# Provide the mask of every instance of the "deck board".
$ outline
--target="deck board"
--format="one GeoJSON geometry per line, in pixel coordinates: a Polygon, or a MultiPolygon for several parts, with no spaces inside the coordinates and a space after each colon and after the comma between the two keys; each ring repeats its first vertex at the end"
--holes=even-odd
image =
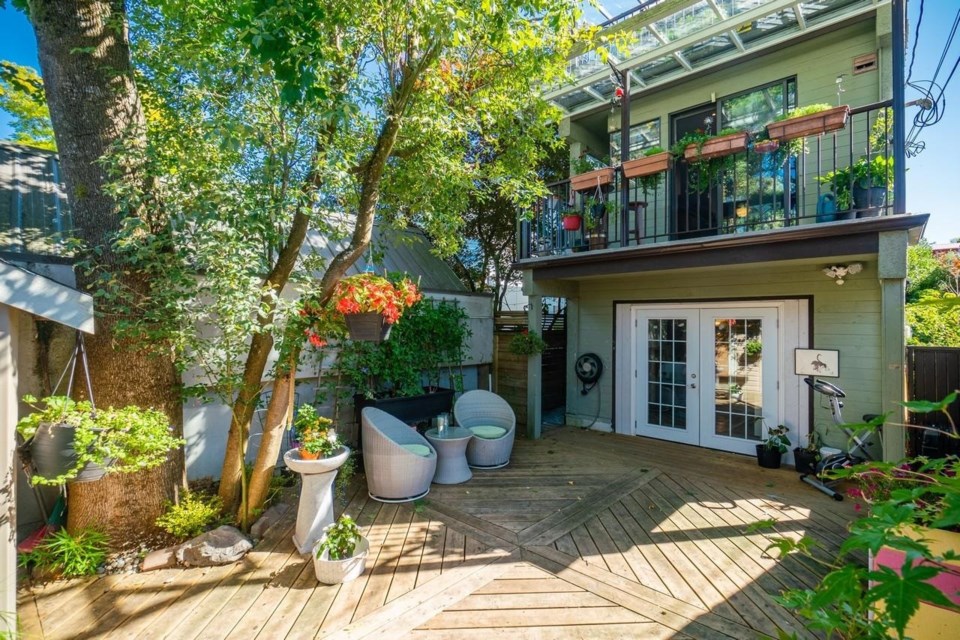
{"type": "Polygon", "coordinates": [[[794,472],[761,470],[751,458],[644,439],[565,428],[547,431],[541,441],[517,440],[509,467],[497,470],[478,470],[467,484],[434,487],[427,498],[415,504],[387,505],[368,499],[360,475],[345,511],[353,516],[372,544],[365,573],[346,585],[318,585],[310,557],[298,554],[291,540],[294,511],[270,530],[243,562],[224,567],[183,569],[36,585],[19,591],[18,604],[26,638],[309,639],[404,638],[426,640],[618,638],[742,638],[784,632],[811,638],[801,623],[772,599],[784,589],[816,585],[823,568],[797,557],[778,559],[765,555],[772,536],[814,535],[823,546],[819,553],[826,559],[837,551],[855,514],[851,504],[837,502],[798,481],[794,472]],[[770,530],[750,531],[749,525],[771,519],[770,530]]]}

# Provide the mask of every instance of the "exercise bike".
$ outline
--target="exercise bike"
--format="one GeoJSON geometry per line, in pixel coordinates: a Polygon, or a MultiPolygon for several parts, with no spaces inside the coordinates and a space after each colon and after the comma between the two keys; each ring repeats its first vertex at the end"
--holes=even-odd
{"type": "MultiPolygon", "coordinates": [[[[869,429],[857,433],[843,420],[842,413],[843,404],[842,399],[846,397],[844,392],[833,384],[807,376],[803,381],[815,391],[827,398],[834,423],[846,434],[852,444],[848,452],[827,456],[818,462],[815,475],[801,473],[800,480],[838,501],[843,501],[843,495],[832,488],[833,482],[823,480],[821,476],[826,471],[849,467],[873,459],[866,448],[873,430],[869,429]]],[[[877,418],[877,414],[864,414],[863,423],[868,423],[877,418]]]]}

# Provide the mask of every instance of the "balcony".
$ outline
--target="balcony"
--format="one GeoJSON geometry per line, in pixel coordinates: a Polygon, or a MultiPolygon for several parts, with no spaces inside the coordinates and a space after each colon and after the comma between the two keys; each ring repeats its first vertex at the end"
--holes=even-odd
{"type": "Polygon", "coordinates": [[[891,215],[893,211],[893,166],[889,101],[850,110],[850,116],[843,128],[830,133],[801,137],[785,143],[749,141],[744,149],[704,162],[702,158],[674,160],[668,169],[644,177],[625,178],[621,166],[593,177],[587,186],[578,178],[549,185],[550,195],[540,200],[519,222],[519,260],[525,259],[741,234],[891,215]],[[579,220],[563,220],[566,214],[579,214],[579,220]]]}

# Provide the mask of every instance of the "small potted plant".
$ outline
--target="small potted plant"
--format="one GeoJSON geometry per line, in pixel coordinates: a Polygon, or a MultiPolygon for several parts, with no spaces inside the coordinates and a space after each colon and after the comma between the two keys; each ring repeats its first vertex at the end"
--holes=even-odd
{"type": "Polygon", "coordinates": [[[579,212],[574,209],[566,209],[560,213],[563,229],[567,231],[576,231],[580,229],[582,222],[582,218],[579,212]]]}
{"type": "Polygon", "coordinates": [[[369,549],[369,541],[361,535],[359,528],[350,516],[343,514],[335,522],[324,529],[324,534],[313,549],[313,559],[316,577],[319,582],[326,584],[338,584],[350,581],[358,577],[363,573],[369,549]]]}
{"type": "Polygon", "coordinates": [[[819,435],[816,431],[812,431],[807,436],[807,446],[794,448],[795,464],[796,471],[802,474],[817,474],[817,465],[821,459],[820,449],[821,445],[821,440],[819,435]]]}
{"type": "Polygon", "coordinates": [[[343,450],[343,445],[338,436],[331,419],[318,415],[313,405],[304,405],[298,409],[297,415],[293,425],[295,438],[298,444],[298,451],[302,459],[307,460],[330,457],[339,453],[343,450]]]}
{"type": "Polygon", "coordinates": [[[852,169],[853,193],[853,200],[854,208],[858,210],[858,217],[872,217],[877,215],[886,202],[887,192],[893,181],[893,158],[881,155],[876,155],[872,159],[862,158],[855,163],[852,169]]]}
{"type": "Polygon", "coordinates": [[[760,467],[772,469],[778,469],[781,465],[781,456],[790,450],[790,441],[786,434],[788,430],[786,426],[781,424],[775,427],[768,427],[767,432],[767,436],[761,443],[756,445],[758,463],[760,467]]]}

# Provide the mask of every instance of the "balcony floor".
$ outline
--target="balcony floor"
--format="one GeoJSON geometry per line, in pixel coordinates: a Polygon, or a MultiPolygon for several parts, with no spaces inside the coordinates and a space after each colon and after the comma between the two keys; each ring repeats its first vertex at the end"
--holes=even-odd
{"type": "Polygon", "coordinates": [[[360,522],[372,544],[366,573],[343,586],[317,585],[310,560],[297,554],[291,541],[294,514],[274,527],[241,564],[207,569],[174,569],[93,579],[56,582],[20,590],[18,609],[25,638],[336,638],[485,639],[492,638],[746,638],[786,631],[811,638],[804,625],[771,599],[783,589],[814,585],[822,569],[793,556],[781,561],[763,556],[771,535],[811,535],[822,543],[824,556],[835,553],[855,512],[851,502],[838,503],[799,482],[793,470],[762,470],[751,458],[673,444],[562,427],[547,431],[542,441],[518,440],[508,468],[478,472],[463,485],[435,486],[422,505],[387,505],[368,500],[361,481],[346,510],[360,522]],[[775,518],[777,534],[747,531],[748,524],[775,518]]]}

